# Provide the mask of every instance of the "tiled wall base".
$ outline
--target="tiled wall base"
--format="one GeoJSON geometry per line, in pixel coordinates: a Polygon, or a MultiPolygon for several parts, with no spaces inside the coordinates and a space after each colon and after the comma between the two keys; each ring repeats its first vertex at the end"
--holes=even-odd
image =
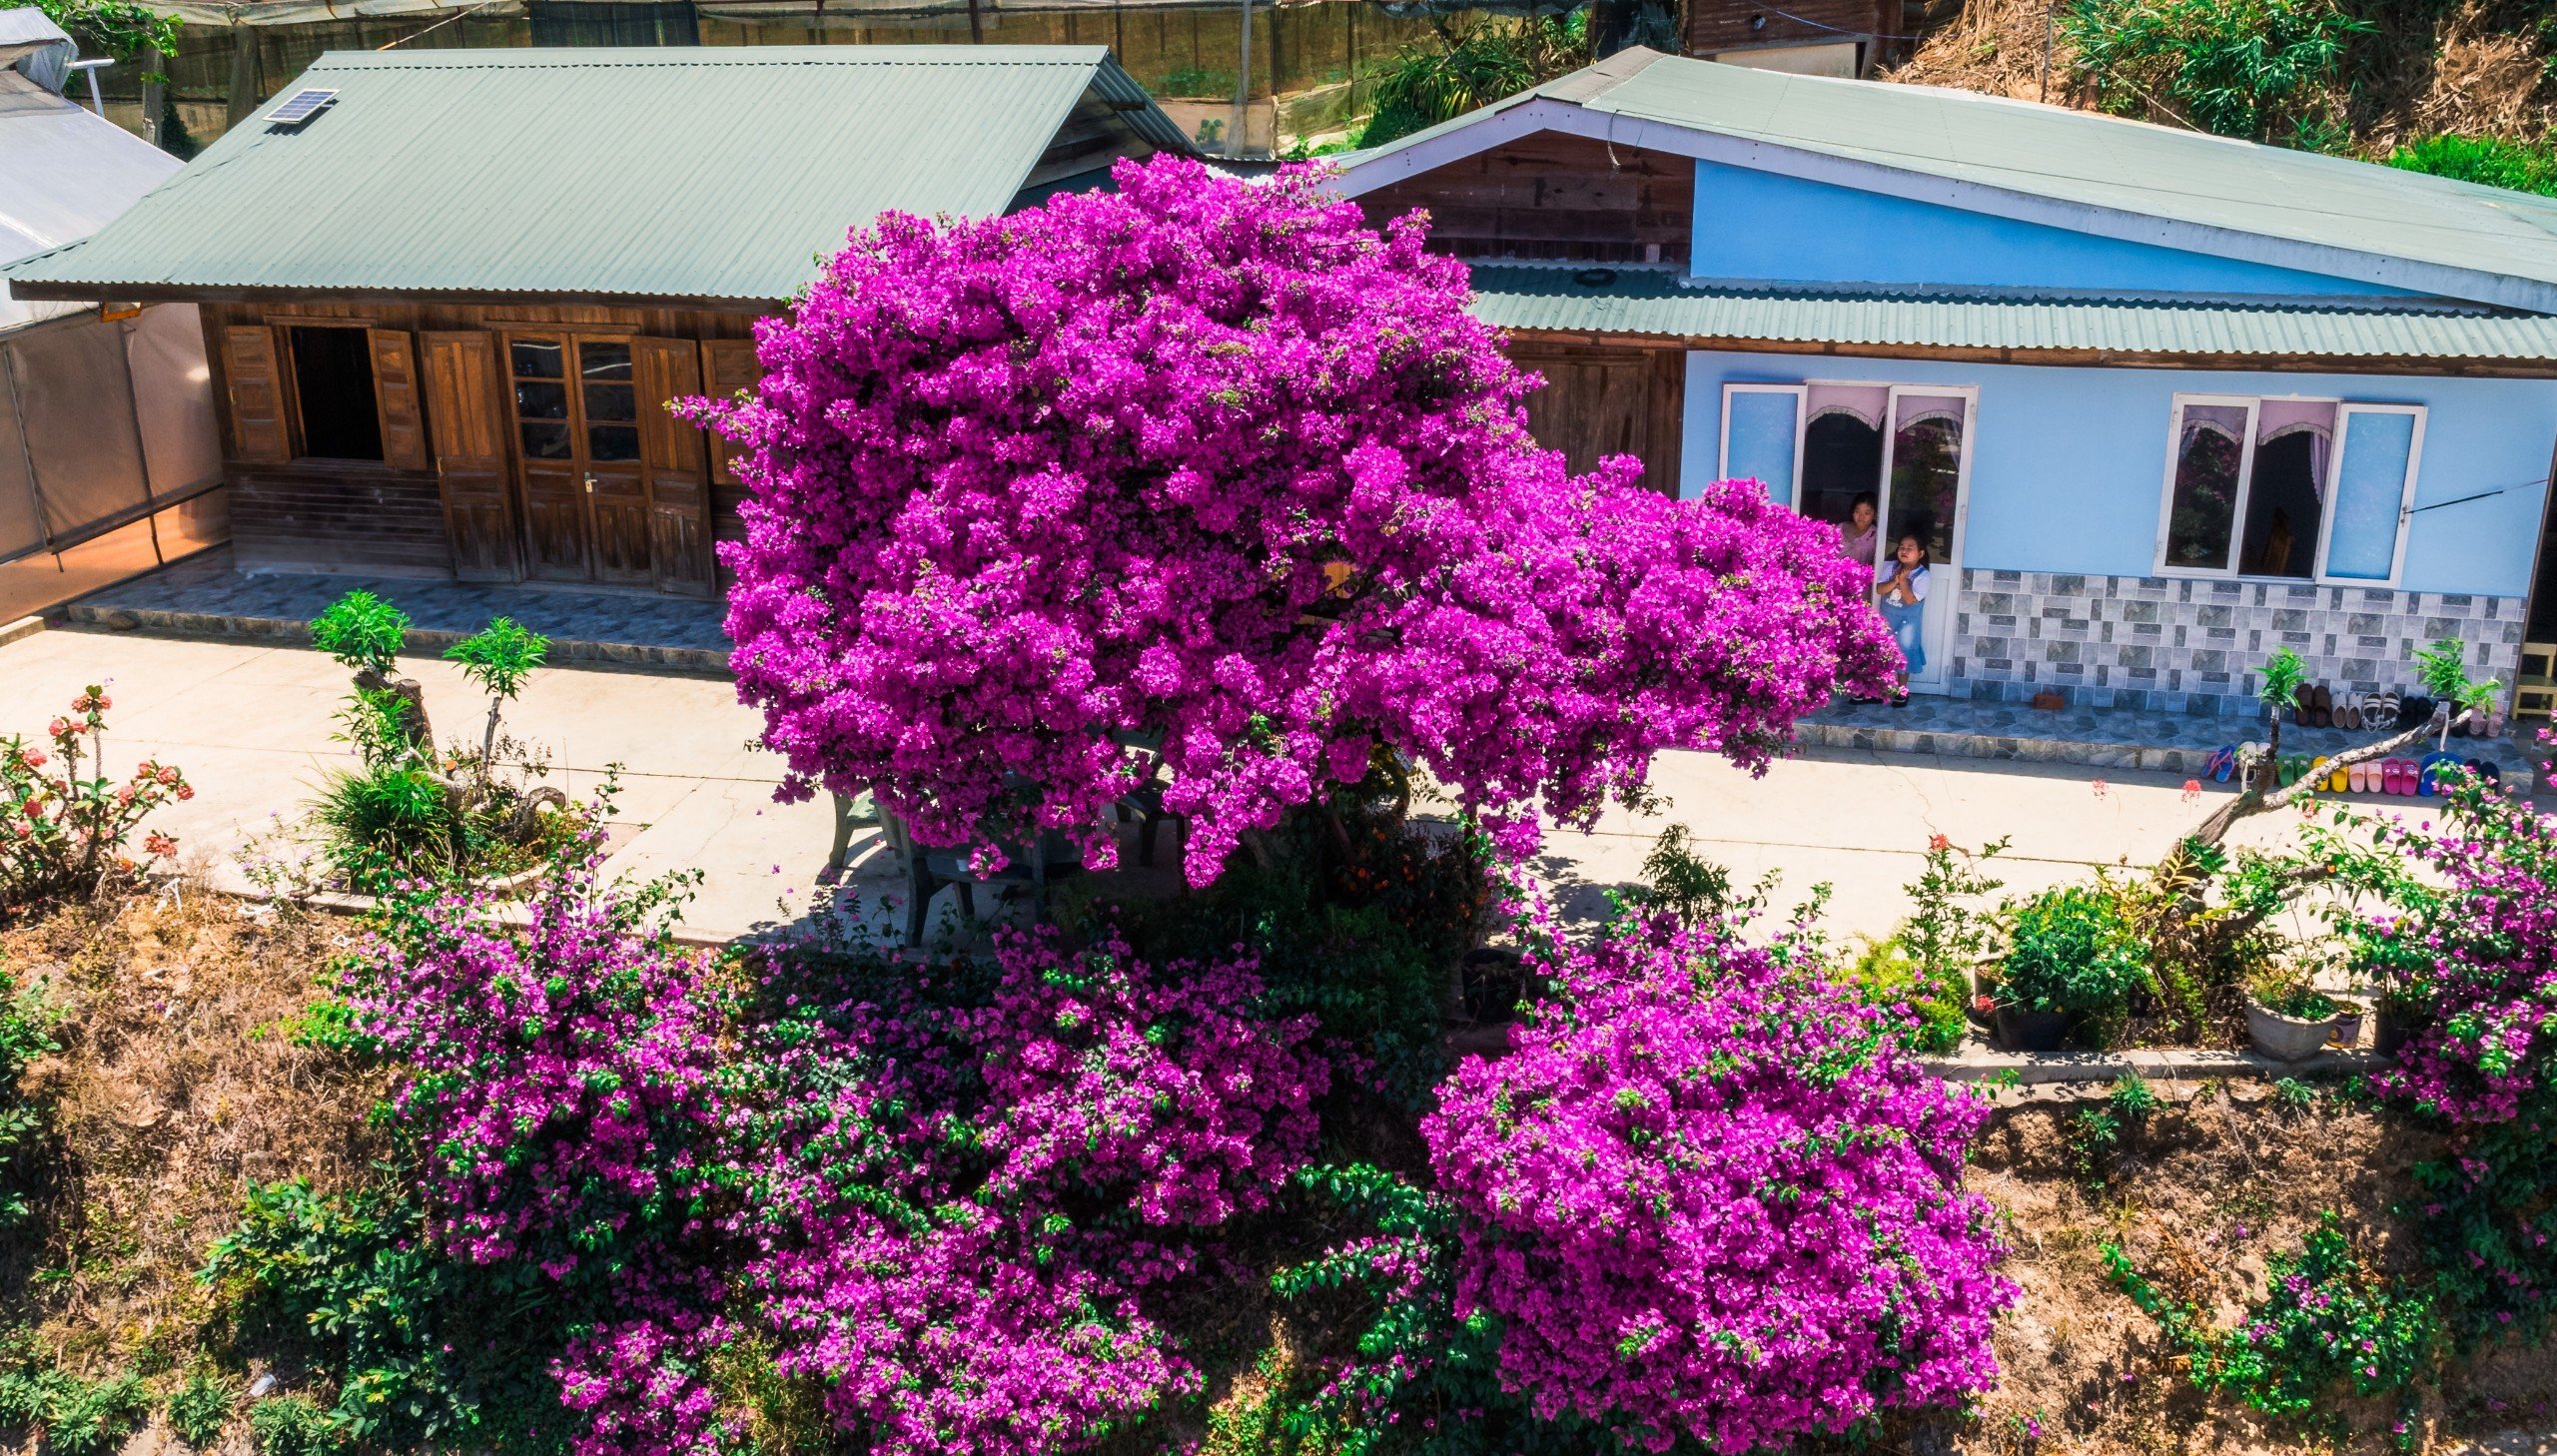
{"type": "Polygon", "coordinates": [[[2526,613],[2521,599],[2324,585],[2128,577],[1966,569],[1962,576],[1952,677],[1956,695],[2020,702],[2056,687],[2075,705],[2198,713],[2255,713],[2256,669],[2276,649],[2287,644],[2306,661],[2309,680],[2343,690],[2412,689],[2414,652],[2436,640],[2453,637],[2467,645],[2471,673],[2513,683],[2526,613]]]}

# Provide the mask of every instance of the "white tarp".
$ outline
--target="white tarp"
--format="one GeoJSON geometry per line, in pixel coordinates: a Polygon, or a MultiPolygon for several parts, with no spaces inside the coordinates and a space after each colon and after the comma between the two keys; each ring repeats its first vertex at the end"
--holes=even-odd
{"type": "MultiPolygon", "coordinates": [[[[198,310],[192,305],[159,305],[121,319],[106,319],[97,303],[25,303],[0,295],[0,562],[71,543],[219,483],[220,465],[198,310]]],[[[68,40],[33,8],[0,10],[0,264],[86,239],[179,169],[180,162],[58,94],[71,54],[68,40]]]]}

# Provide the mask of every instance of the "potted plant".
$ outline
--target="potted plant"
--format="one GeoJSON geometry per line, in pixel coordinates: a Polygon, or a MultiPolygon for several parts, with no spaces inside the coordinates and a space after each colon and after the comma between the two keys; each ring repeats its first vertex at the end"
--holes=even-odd
{"type": "Polygon", "coordinates": [[[2294,970],[2266,972],[2250,984],[2245,1016],[2254,1049],[2280,1062],[2297,1062],[2317,1053],[2327,1045],[2340,1009],[2332,999],[2319,992],[2294,970]]]}
{"type": "Polygon", "coordinates": [[[2422,984],[2411,979],[2391,981],[2377,998],[2374,1032],[2374,1050],[2381,1056],[2394,1058],[2412,1038],[2432,1023],[2431,1000],[2422,984]]]}
{"type": "Polygon", "coordinates": [[[2330,1025],[2330,1045],[2342,1049],[2357,1048],[2361,1040],[2364,1023],[2368,1019],[2369,1007],[2367,1001],[2355,996],[2330,997],[2338,1009],[2330,1025]]]}
{"type": "Polygon", "coordinates": [[[2000,962],[1995,1017],[2001,1041],[2013,1051],[2058,1050],[2072,1028],[2120,1012],[2143,973],[2142,954],[2131,924],[2110,886],[2100,881],[2096,885],[2064,886],[2034,897],[2010,911],[2007,950],[2000,962]]]}

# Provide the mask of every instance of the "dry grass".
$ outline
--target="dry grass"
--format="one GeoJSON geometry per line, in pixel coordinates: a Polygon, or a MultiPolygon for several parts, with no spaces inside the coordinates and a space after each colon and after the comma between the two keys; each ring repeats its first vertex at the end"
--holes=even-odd
{"type": "Polygon", "coordinates": [[[379,1090],[336,1055],[295,1045],[290,1029],[317,996],[317,976],[346,924],[323,917],[262,928],[225,897],[181,889],[98,913],[74,909],[0,935],[0,965],[62,1012],[58,1051],[29,1069],[26,1091],[53,1106],[54,1145],[27,1237],[0,1242],[0,1319],[36,1326],[41,1344],[76,1373],[169,1368],[195,1347],[211,1305],[196,1277],[212,1241],[234,1227],[246,1184],[302,1176],[326,1188],[358,1181],[383,1147],[367,1116],[379,1090]]]}
{"type": "MultiPolygon", "coordinates": [[[[2159,1288],[2212,1309],[2223,1322],[2263,1293],[2266,1255],[2294,1251],[2325,1211],[2336,1211],[2364,1259],[2381,1269],[2411,1273],[2417,1256],[2391,1206],[2411,1190],[2406,1170],[2438,1148],[2398,1120],[2322,1097],[2312,1110],[2284,1109],[2261,1083],[2209,1089],[2157,1087],[2175,1098],[2144,1130],[2126,1138],[2111,1187],[2091,1193],[2072,1175],[2066,1133],[2074,1105],[2038,1101],[2003,1111],[1979,1143],[1969,1181],[2007,1214],[2014,1252],[2006,1271],[2024,1290],[1996,1339],[2004,1379],[1963,1444],[1965,1450],[2089,1456],[2233,1456],[2318,1445],[2222,1396],[2203,1397],[2169,1364],[2155,1324],[2116,1288],[2102,1264],[2102,1245],[2119,1241],[2159,1288]],[[2028,1419],[2042,1427],[2038,1445],[2019,1436],[2028,1419]]],[[[2542,1352],[2505,1348],[2458,1372],[2454,1388],[2426,1401],[2430,1450],[2459,1443],[2443,1416],[2483,1429],[2518,1423],[2557,1400],[2557,1364],[2542,1352]]],[[[2348,1398],[2335,1403],[2361,1433],[2339,1449],[2374,1454],[2390,1449],[2384,1433],[2394,1409],[2348,1398]]]]}

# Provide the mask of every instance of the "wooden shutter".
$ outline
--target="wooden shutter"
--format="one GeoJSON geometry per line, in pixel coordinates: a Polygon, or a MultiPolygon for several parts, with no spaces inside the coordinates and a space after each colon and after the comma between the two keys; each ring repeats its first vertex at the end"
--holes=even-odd
{"type": "MultiPolygon", "coordinates": [[[[455,575],[464,581],[513,581],[521,578],[515,522],[509,491],[508,444],[509,424],[493,336],[477,331],[425,333],[426,379],[434,459],[455,575]]],[[[398,336],[405,357],[408,337],[398,336]]],[[[383,352],[376,344],[377,368],[383,352]]],[[[386,455],[391,441],[386,427],[386,455]]]]}
{"type": "Polygon", "coordinates": [[[224,329],[221,346],[231,417],[235,458],[245,462],[284,462],[293,456],[276,332],[267,326],[235,326],[224,329]]]}
{"type": "MultiPolygon", "coordinates": [[[[763,376],[754,342],[747,340],[705,341],[700,347],[707,395],[723,399],[754,387],[763,376]]],[[[736,486],[741,483],[733,469],[732,453],[735,446],[715,434],[710,436],[711,479],[719,486],[736,486]]]]}
{"type": "Polygon", "coordinates": [[[412,338],[407,332],[375,329],[368,331],[374,373],[384,461],[397,469],[424,470],[431,466],[422,414],[412,338]]]}
{"type": "Polygon", "coordinates": [[[637,386],[641,460],[647,474],[651,563],[657,588],[673,593],[708,597],[713,591],[709,483],[703,432],[669,411],[671,401],[701,393],[701,356],[692,342],[641,338],[632,341],[634,373],[637,386]]]}

